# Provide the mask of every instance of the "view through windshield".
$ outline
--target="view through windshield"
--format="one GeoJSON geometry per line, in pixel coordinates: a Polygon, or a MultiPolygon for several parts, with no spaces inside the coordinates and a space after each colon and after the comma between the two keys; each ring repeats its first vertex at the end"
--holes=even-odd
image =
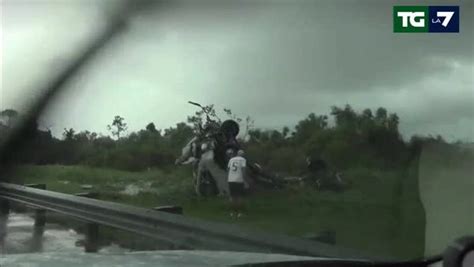
{"type": "MultiPolygon", "coordinates": [[[[146,208],[164,207],[188,217],[238,226],[244,229],[301,238],[392,259],[410,259],[441,253],[449,242],[460,236],[474,234],[473,207],[474,114],[473,47],[473,5],[471,1],[455,2],[460,10],[459,33],[398,33],[394,27],[394,5],[443,6],[447,1],[247,1],[157,2],[128,14],[126,28],[106,45],[65,87],[48,105],[37,121],[23,147],[9,156],[14,165],[7,178],[10,183],[44,185],[48,190],[71,194],[84,194],[92,198],[146,208]]],[[[98,36],[123,3],[119,1],[6,1],[2,2],[2,85],[0,89],[0,142],[27,115],[28,107],[43,93],[40,89],[60,72],[98,36]]],[[[35,210],[12,202],[8,216],[3,216],[2,254],[61,251],[80,253],[85,245],[87,225],[66,215],[47,211],[45,228],[38,242],[31,229],[35,222],[35,210]]],[[[128,251],[183,248],[163,244],[125,231],[100,226],[98,246],[99,253],[120,253],[128,251]]]]}

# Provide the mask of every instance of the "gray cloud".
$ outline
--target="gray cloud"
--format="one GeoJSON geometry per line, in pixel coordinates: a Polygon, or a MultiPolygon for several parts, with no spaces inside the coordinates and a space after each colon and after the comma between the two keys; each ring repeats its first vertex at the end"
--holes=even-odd
{"type": "MultiPolygon", "coordinates": [[[[148,121],[154,121],[160,127],[166,127],[184,119],[194,109],[186,104],[187,100],[218,104],[218,108],[229,107],[238,113],[255,117],[258,127],[280,127],[294,123],[310,112],[327,113],[331,105],[351,104],[357,109],[384,106],[401,115],[403,133],[438,133],[468,140],[474,139],[471,126],[474,122],[473,67],[473,4],[468,1],[461,2],[461,34],[394,34],[392,28],[392,6],[406,4],[399,1],[348,1],[306,2],[299,4],[277,3],[263,1],[259,3],[209,4],[165,4],[155,11],[144,13],[134,19],[129,31],[103,53],[70,87],[50,109],[44,118],[59,132],[64,126],[105,132],[105,126],[114,115],[121,114],[128,120],[132,130],[142,128],[148,121]]],[[[24,73],[13,67],[18,60],[17,50],[12,49],[10,63],[4,66],[16,77],[32,73],[39,75],[48,71],[28,68],[23,63],[24,73]]],[[[6,91],[18,84],[18,79],[7,79],[6,91]]],[[[67,37],[67,29],[55,21],[56,30],[67,37]]],[[[36,66],[50,62],[54,56],[45,55],[36,66]]],[[[84,36],[91,32],[91,24],[83,23],[84,36]]],[[[87,8],[76,15],[94,17],[87,8]]],[[[55,45],[52,37],[49,47],[59,49],[65,45],[55,45]]],[[[33,33],[39,32],[32,26],[25,28],[33,33]]],[[[15,25],[11,25],[9,32],[19,31],[15,25]]],[[[428,4],[441,4],[436,1],[424,1],[428,4]]],[[[50,12],[60,14],[54,7],[50,12]]],[[[66,50],[63,55],[73,53],[66,50]]]]}

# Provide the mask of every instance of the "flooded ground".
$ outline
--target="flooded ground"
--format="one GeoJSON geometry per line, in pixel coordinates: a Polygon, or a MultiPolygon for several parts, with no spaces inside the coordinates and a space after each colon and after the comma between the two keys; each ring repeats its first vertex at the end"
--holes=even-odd
{"type": "MultiPolygon", "coordinates": [[[[34,220],[31,213],[15,213],[13,212],[9,214],[6,224],[3,222],[0,235],[4,233],[4,241],[0,248],[0,254],[12,254],[38,252],[84,252],[83,246],[85,237],[84,235],[74,230],[55,223],[46,223],[45,229],[42,237],[34,237],[34,220]]],[[[115,244],[101,248],[99,252],[103,253],[114,252],[123,252],[128,250],[122,248],[115,244]]]]}
{"type": "Polygon", "coordinates": [[[314,258],[277,254],[270,254],[220,251],[188,251],[178,250],[172,251],[168,250],[156,251],[131,251],[114,244],[101,248],[98,253],[85,253],[82,246],[85,236],[74,230],[58,224],[47,223],[41,240],[34,240],[34,220],[31,213],[10,213],[6,222],[2,226],[0,234],[5,234],[0,254],[0,266],[25,266],[48,267],[60,267],[67,266],[71,267],[88,266],[119,266],[123,267],[142,266],[180,266],[222,266],[235,265],[253,262],[309,260],[314,258]],[[41,249],[38,251],[36,246],[37,242],[41,242],[41,249]]]}

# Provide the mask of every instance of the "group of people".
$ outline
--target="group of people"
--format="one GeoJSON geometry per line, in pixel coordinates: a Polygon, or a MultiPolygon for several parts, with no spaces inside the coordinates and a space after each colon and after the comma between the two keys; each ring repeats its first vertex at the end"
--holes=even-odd
{"type": "MultiPolygon", "coordinates": [[[[228,158],[227,173],[227,179],[229,191],[231,208],[231,216],[238,218],[242,216],[244,208],[243,202],[243,198],[249,186],[247,171],[247,162],[244,156],[244,150],[237,150],[230,149],[227,154],[228,158]]],[[[336,171],[330,171],[328,166],[325,161],[318,157],[306,157],[307,166],[309,171],[305,178],[309,180],[320,190],[324,190],[341,191],[345,188],[346,184],[342,179],[340,173],[336,171]]]]}
{"type": "MultiPolygon", "coordinates": [[[[244,197],[251,184],[255,184],[255,180],[248,179],[256,175],[249,175],[247,163],[244,152],[239,146],[228,146],[220,151],[215,152],[215,145],[211,142],[201,143],[194,137],[186,146],[183,150],[181,157],[177,159],[176,164],[184,164],[190,162],[194,163],[195,179],[195,186],[197,194],[205,196],[214,195],[230,195],[230,200],[231,216],[237,218],[242,217],[244,209],[243,197],[244,197]]],[[[328,190],[340,192],[344,190],[347,185],[343,180],[340,173],[329,167],[325,160],[319,155],[310,155],[306,158],[307,170],[306,174],[296,180],[315,186],[319,190],[328,190]]],[[[283,178],[283,182],[291,180],[283,178]]]]}

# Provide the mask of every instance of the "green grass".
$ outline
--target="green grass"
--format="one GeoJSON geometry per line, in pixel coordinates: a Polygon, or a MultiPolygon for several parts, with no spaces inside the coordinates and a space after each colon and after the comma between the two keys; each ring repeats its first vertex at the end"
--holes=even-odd
{"type": "MultiPolygon", "coordinates": [[[[258,192],[246,198],[247,216],[236,221],[229,217],[228,200],[224,198],[197,198],[193,192],[190,169],[178,168],[167,170],[152,170],[144,172],[131,172],[75,166],[54,166],[21,166],[14,173],[13,180],[23,183],[46,183],[49,190],[67,193],[84,192],[80,185],[87,184],[93,185],[92,191],[98,191],[101,199],[148,208],[163,205],[182,205],[185,215],[214,221],[240,224],[242,227],[303,237],[317,234],[323,231],[336,231],[336,244],[387,256],[412,257],[420,256],[421,247],[416,243],[408,244],[399,237],[408,235],[400,227],[403,212],[400,206],[400,189],[397,182],[401,178],[401,174],[360,169],[346,172],[345,176],[354,185],[344,193],[320,192],[306,186],[291,186],[283,190],[258,192]],[[130,183],[148,188],[147,192],[141,192],[134,196],[121,193],[130,183]]],[[[408,231],[416,231],[416,227],[408,227],[408,231]]]]}

